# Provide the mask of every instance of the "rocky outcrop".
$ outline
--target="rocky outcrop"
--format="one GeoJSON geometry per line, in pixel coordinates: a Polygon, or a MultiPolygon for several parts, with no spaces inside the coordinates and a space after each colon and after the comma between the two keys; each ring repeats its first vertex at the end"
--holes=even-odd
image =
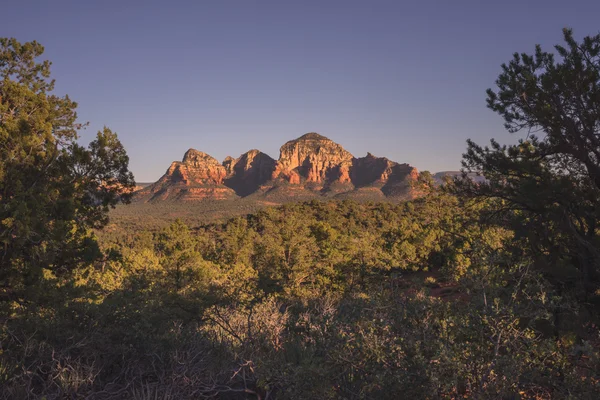
{"type": "Polygon", "coordinates": [[[413,167],[407,164],[400,164],[392,161],[384,157],[376,157],[368,152],[366,157],[359,158],[354,160],[350,173],[353,184],[358,188],[367,186],[380,188],[385,196],[398,196],[410,192],[412,182],[418,178],[418,171],[413,167]]]}
{"type": "Polygon", "coordinates": [[[186,152],[181,162],[173,162],[165,174],[155,183],[137,192],[138,199],[146,200],[169,199],[196,200],[210,199],[216,200],[250,196],[261,196],[279,201],[312,198],[320,196],[368,199],[390,198],[411,198],[414,194],[411,183],[418,175],[417,170],[407,164],[400,164],[383,157],[376,157],[369,153],[365,157],[356,158],[340,145],[325,137],[316,133],[308,133],[298,138],[287,142],[281,147],[279,161],[258,150],[250,150],[236,159],[228,157],[221,163],[206,153],[191,149],[186,152]]]}
{"type": "Polygon", "coordinates": [[[256,191],[264,184],[270,180],[276,165],[276,161],[266,154],[255,149],[242,154],[239,158],[234,160],[230,157],[226,158],[223,164],[228,172],[228,177],[225,181],[225,185],[231,188],[240,196],[246,196],[256,191]]]}
{"type": "Polygon", "coordinates": [[[339,180],[348,181],[347,173],[352,162],[353,156],[338,144],[323,136],[316,133],[308,133],[296,139],[285,143],[280,150],[280,157],[273,175],[273,179],[284,179],[293,184],[299,184],[303,182],[315,183],[323,185],[339,180]]]}
{"type": "Polygon", "coordinates": [[[235,165],[236,159],[230,156],[227,156],[223,162],[222,164],[226,170],[227,175],[231,175],[232,174],[234,165],[235,165]]]}
{"type": "Polygon", "coordinates": [[[162,199],[191,200],[214,199],[227,199],[236,197],[235,192],[223,184],[227,173],[226,168],[210,155],[194,149],[189,149],[185,154],[181,162],[174,161],[164,175],[155,183],[139,191],[137,196],[151,200],[162,199]]]}
{"type": "Polygon", "coordinates": [[[207,154],[190,148],[185,154],[181,163],[174,162],[170,168],[174,168],[184,182],[203,185],[210,184],[218,185],[222,183],[227,174],[225,167],[214,158],[207,154]]]}

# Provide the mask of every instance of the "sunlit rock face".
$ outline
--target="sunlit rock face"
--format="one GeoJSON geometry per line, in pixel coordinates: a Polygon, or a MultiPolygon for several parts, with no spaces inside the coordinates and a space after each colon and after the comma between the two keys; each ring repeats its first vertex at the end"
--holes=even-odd
{"type": "Polygon", "coordinates": [[[228,175],[229,175],[233,172],[233,168],[235,164],[236,161],[237,160],[230,156],[227,156],[224,160],[222,164],[226,170],[227,174],[228,175]]]}
{"type": "Polygon", "coordinates": [[[328,183],[341,179],[348,181],[347,177],[342,175],[342,171],[347,171],[354,157],[340,145],[323,136],[316,133],[308,133],[296,139],[285,143],[280,150],[280,156],[275,170],[272,177],[284,179],[293,184],[299,184],[303,181],[321,184],[328,183]]]}
{"type": "Polygon", "coordinates": [[[181,163],[174,162],[169,171],[173,168],[173,173],[185,182],[190,184],[209,185],[217,185],[222,184],[227,174],[225,167],[214,158],[207,154],[190,148],[185,154],[181,163]]]}
{"type": "Polygon", "coordinates": [[[207,154],[194,149],[189,149],[185,154],[181,162],[174,161],[164,175],[155,183],[138,192],[140,196],[146,196],[150,200],[162,199],[183,200],[226,199],[236,197],[235,192],[231,189],[223,185],[227,172],[226,168],[214,158],[207,154]]]}
{"type": "Polygon", "coordinates": [[[145,201],[166,199],[187,200],[218,200],[249,196],[270,198],[282,201],[320,197],[336,197],[364,199],[396,198],[412,198],[415,194],[411,184],[418,176],[418,171],[407,164],[400,164],[383,157],[376,157],[369,153],[364,157],[356,158],[340,145],[317,133],[309,133],[288,142],[281,147],[279,161],[254,148],[236,158],[228,157],[221,163],[206,153],[193,149],[187,150],[181,162],[173,162],[165,174],[155,183],[137,192],[137,198],[145,201]]]}

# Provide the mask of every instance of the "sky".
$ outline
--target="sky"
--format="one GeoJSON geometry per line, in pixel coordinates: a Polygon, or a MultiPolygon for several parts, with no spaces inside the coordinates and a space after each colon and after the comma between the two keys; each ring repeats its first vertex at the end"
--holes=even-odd
{"type": "Polygon", "coordinates": [[[104,125],[117,132],[130,157],[130,168],[139,182],[156,181],[176,159],[180,161],[188,147],[204,151],[221,161],[228,155],[236,157],[254,147],[278,159],[280,145],[307,132],[317,132],[337,142],[358,158],[369,152],[428,171],[458,170],[468,137],[483,145],[493,138],[511,144],[523,135],[506,133],[501,117],[486,108],[486,88],[493,87],[502,63],[508,62],[514,52],[531,52],[538,43],[549,50],[562,40],[562,27],[573,27],[576,38],[599,33],[600,0],[421,0],[405,1],[361,0],[274,0],[122,1],[2,0],[0,8],[0,37],[14,37],[22,42],[36,40],[46,48],[43,58],[51,60],[57,93],[77,100],[80,120],[91,124],[80,135],[80,141],[87,144],[104,125]]]}

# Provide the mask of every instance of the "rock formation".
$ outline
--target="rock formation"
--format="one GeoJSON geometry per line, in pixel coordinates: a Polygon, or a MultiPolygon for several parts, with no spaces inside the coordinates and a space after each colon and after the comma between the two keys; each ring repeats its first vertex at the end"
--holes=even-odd
{"type": "Polygon", "coordinates": [[[293,184],[298,184],[302,181],[320,184],[331,183],[341,178],[347,182],[347,173],[343,176],[342,171],[348,171],[354,157],[338,144],[323,136],[316,133],[308,133],[296,139],[285,143],[280,150],[280,157],[272,177],[274,179],[282,178],[293,184]]]}
{"type": "Polygon", "coordinates": [[[276,161],[266,154],[259,151],[260,150],[253,149],[241,155],[238,159],[234,160],[230,157],[226,158],[223,164],[228,172],[228,177],[225,182],[226,185],[234,190],[239,196],[246,196],[256,191],[265,183],[270,180],[276,165],[276,161]]]}
{"type": "Polygon", "coordinates": [[[181,162],[174,161],[165,174],[155,183],[138,192],[140,197],[145,197],[149,200],[162,199],[193,200],[212,199],[228,199],[236,196],[234,191],[223,184],[227,172],[226,168],[210,155],[190,148],[185,154],[181,162]]]}
{"type": "Polygon", "coordinates": [[[319,197],[319,196],[353,198],[411,198],[414,194],[410,183],[418,177],[418,171],[407,164],[400,164],[383,157],[376,157],[369,153],[364,157],[356,158],[340,145],[317,133],[308,133],[298,138],[287,142],[281,147],[279,160],[275,160],[258,150],[250,150],[236,159],[228,157],[221,163],[205,153],[192,149],[187,151],[181,162],[173,162],[165,174],[155,183],[137,192],[137,198],[145,201],[162,199],[195,200],[210,199],[215,200],[251,196],[280,201],[319,197]]]}
{"type": "Polygon", "coordinates": [[[392,161],[384,157],[376,157],[368,152],[366,157],[359,158],[354,160],[351,170],[351,179],[354,185],[358,188],[367,186],[380,188],[385,196],[398,196],[404,193],[410,192],[410,182],[416,180],[419,171],[407,164],[400,164],[392,161]]]}

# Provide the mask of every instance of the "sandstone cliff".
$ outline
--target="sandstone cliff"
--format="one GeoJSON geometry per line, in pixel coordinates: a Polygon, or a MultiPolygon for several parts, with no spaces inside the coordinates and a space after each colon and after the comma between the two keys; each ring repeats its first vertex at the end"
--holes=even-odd
{"type": "Polygon", "coordinates": [[[279,160],[275,160],[258,150],[250,150],[236,159],[228,157],[221,163],[209,155],[193,149],[187,151],[181,162],[173,162],[160,180],[138,192],[138,199],[147,201],[161,199],[201,200],[206,199],[217,200],[251,196],[279,202],[323,196],[360,199],[409,198],[415,195],[410,183],[418,177],[418,171],[407,164],[400,164],[383,157],[376,157],[368,152],[366,157],[356,158],[340,145],[317,133],[308,133],[298,138],[287,142],[281,147],[279,160]]]}
{"type": "Polygon", "coordinates": [[[323,184],[331,183],[335,181],[349,182],[348,172],[352,162],[353,156],[338,144],[323,136],[316,133],[308,133],[296,139],[285,143],[280,150],[280,157],[272,177],[274,179],[284,179],[293,184],[304,182],[323,184]]]}
{"type": "Polygon", "coordinates": [[[223,184],[227,173],[226,168],[210,155],[190,148],[185,154],[181,162],[174,161],[164,175],[155,183],[139,191],[139,197],[147,200],[166,199],[186,200],[221,199],[229,199],[236,196],[234,191],[223,184]]]}
{"type": "Polygon", "coordinates": [[[413,167],[407,164],[400,164],[392,161],[384,157],[377,157],[367,152],[367,156],[353,160],[352,168],[350,173],[352,182],[357,188],[369,186],[379,188],[385,196],[400,196],[411,192],[410,183],[418,178],[418,171],[413,167]]]}
{"type": "Polygon", "coordinates": [[[276,165],[276,161],[266,154],[254,149],[242,154],[239,158],[235,160],[230,157],[226,158],[223,164],[229,174],[225,182],[226,185],[234,190],[239,196],[246,196],[256,191],[271,178],[276,165]]]}

